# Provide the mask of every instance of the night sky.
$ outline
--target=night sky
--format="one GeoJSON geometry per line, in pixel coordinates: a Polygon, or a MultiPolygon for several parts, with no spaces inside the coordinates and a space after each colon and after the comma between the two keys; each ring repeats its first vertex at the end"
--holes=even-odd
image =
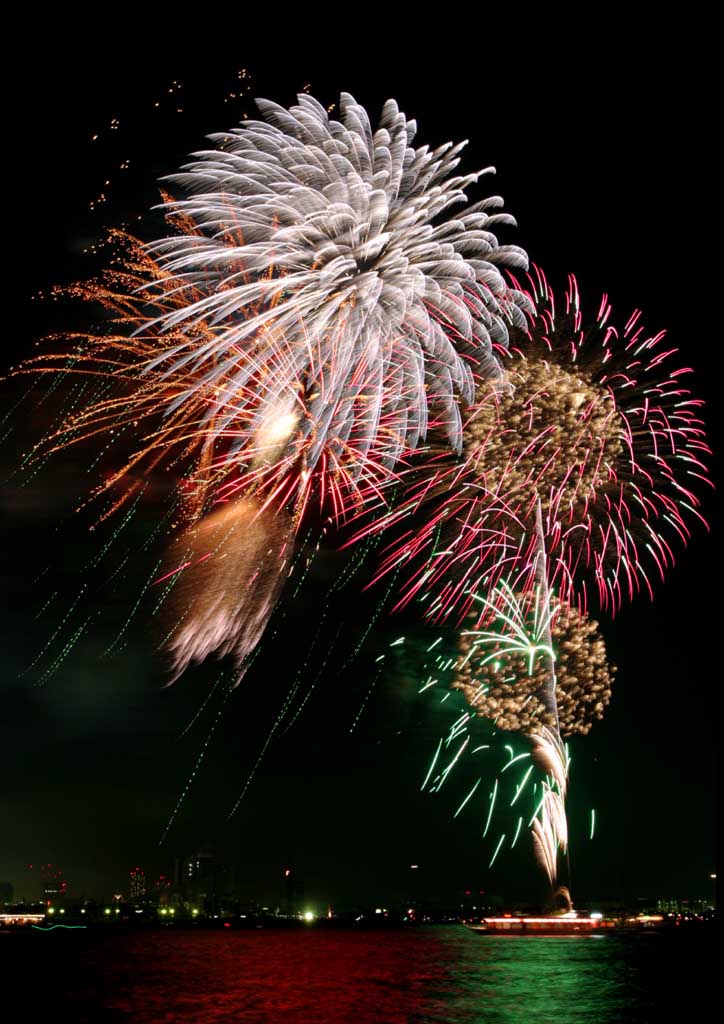
{"type": "MultiPolygon", "coordinates": [[[[180,737],[218,677],[219,665],[204,666],[167,689],[157,634],[141,608],[110,655],[104,653],[122,628],[152,568],[137,547],[154,527],[153,501],[138,514],[119,549],[132,551],[124,580],[84,569],[98,551],[99,539],[72,510],[93,483],[90,448],[57,456],[21,488],[13,472],[22,453],[50,427],[59,409],[29,401],[18,407],[2,445],[5,594],[0,879],[13,882],[18,896],[38,895],[23,865],[42,861],[60,864],[74,894],[106,895],[123,889],[132,866],[169,874],[174,858],[208,845],[236,869],[245,895],[281,900],[283,867],[292,862],[318,906],[403,897],[410,863],[421,864],[421,886],[432,895],[475,886],[513,898],[529,889],[532,856],[502,856],[489,873],[490,839],[481,841],[484,807],[452,820],[456,800],[418,792],[440,731],[439,711],[418,696],[412,655],[389,656],[375,686],[376,659],[400,635],[422,646],[414,615],[380,618],[355,660],[349,660],[383,592],[360,595],[363,572],[322,617],[325,594],[347,560],[330,545],[315,563],[306,589],[270,626],[278,630],[222,711],[213,697],[188,733],[180,737]],[[293,725],[270,746],[234,818],[226,818],[254,765],[280,703],[301,665],[309,697],[293,725]],[[158,842],[214,725],[202,764],[164,844],[158,842]],[[92,615],[86,631],[56,672],[44,676],[66,639],[92,615]],[[84,585],[81,600],[49,650],[29,671],[84,585]]],[[[698,53],[692,31],[661,23],[648,38],[633,38],[610,26],[592,38],[538,44],[533,24],[517,54],[508,51],[512,24],[487,33],[482,23],[470,37],[460,25],[454,46],[431,31],[419,43],[388,28],[366,47],[328,49],[322,41],[261,47],[252,31],[239,32],[236,48],[200,41],[184,49],[155,30],[120,41],[74,42],[55,49],[49,32],[14,84],[11,193],[6,193],[6,246],[10,256],[4,360],[8,367],[29,354],[42,334],[82,322],[86,311],[30,301],[33,293],[98,271],[98,261],[83,254],[108,225],[146,212],[156,199],[156,180],[202,144],[205,133],[230,127],[251,103],[223,98],[249,82],[236,73],[246,67],[254,93],[288,105],[304,86],[327,105],[349,90],[375,116],[390,95],[418,122],[417,145],[470,138],[462,168],[496,165],[498,174],[469,192],[473,200],[499,191],[519,223],[502,240],[522,245],[560,287],[573,270],[591,315],[606,291],[621,319],[638,306],[649,328],[663,328],[694,369],[714,449],[720,448],[717,285],[711,268],[710,87],[704,58],[684,77],[679,62],[698,53]],[[105,189],[110,202],[91,212],[88,202],[105,189]]],[[[714,494],[703,496],[712,534],[694,526],[692,542],[651,604],[644,595],[602,626],[618,674],[611,707],[589,736],[573,740],[570,809],[574,896],[708,896],[715,864],[714,732],[718,716],[720,530],[714,494]],[[588,841],[589,808],[596,807],[598,834],[588,841]]],[[[6,407],[23,391],[12,381],[3,385],[6,407]]],[[[152,238],[153,220],[138,227],[152,238]]]]}

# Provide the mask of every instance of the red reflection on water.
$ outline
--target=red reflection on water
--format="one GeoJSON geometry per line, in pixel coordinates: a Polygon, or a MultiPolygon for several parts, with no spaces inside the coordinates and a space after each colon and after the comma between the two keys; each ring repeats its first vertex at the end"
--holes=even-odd
{"type": "Polygon", "coordinates": [[[84,1016],[73,1017],[73,1005],[87,1009],[89,973],[103,993],[103,1009],[114,1013],[112,1019],[140,1024],[179,1021],[207,1024],[283,1021],[287,1024],[344,1024],[409,1024],[411,1012],[443,972],[435,962],[440,948],[429,932],[353,932],[307,928],[298,930],[151,932],[95,944],[80,955],[86,984],[82,999],[70,996],[70,1019],[91,1020],[84,1016]]]}

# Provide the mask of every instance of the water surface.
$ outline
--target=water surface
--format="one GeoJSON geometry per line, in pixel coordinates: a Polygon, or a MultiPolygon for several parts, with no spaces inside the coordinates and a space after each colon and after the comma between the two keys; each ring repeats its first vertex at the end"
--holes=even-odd
{"type": "Polygon", "coordinates": [[[406,1024],[412,1022],[483,1024],[584,1024],[667,1021],[677,1014],[692,1016],[714,1002],[713,937],[709,932],[610,936],[530,937],[478,936],[459,926],[387,931],[338,931],[312,927],[295,931],[233,931],[59,932],[1,936],[0,962],[16,972],[6,974],[17,988],[24,973],[30,1021],[63,1018],[81,1024],[100,1022],[228,1024],[239,1022],[299,1024],[406,1024]]]}

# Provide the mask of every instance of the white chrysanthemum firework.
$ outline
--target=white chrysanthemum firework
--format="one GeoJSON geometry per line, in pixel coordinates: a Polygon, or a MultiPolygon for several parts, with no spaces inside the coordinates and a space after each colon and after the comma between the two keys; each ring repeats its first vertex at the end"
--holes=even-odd
{"type": "Polygon", "coordinates": [[[465,190],[487,171],[453,176],[463,144],[412,148],[416,127],[391,100],[385,104],[378,129],[373,132],[366,111],[347,94],[341,96],[341,121],[333,120],[316,100],[302,93],[290,111],[263,99],[257,102],[266,122],[248,121],[232,131],[209,137],[219,148],[194,154],[195,160],[170,179],[188,195],[166,207],[182,234],[153,243],[151,251],[176,289],[173,305],[155,320],[170,342],[149,364],[149,370],[176,379],[189,370],[191,386],[176,393],[167,411],[178,409],[200,386],[215,394],[206,411],[206,432],[224,442],[225,461],[239,460],[239,489],[247,487],[251,476],[289,494],[308,492],[315,469],[345,486],[393,465],[403,450],[415,447],[433,419],[457,450],[463,438],[459,405],[473,401],[475,380],[500,373],[493,348],[506,345],[509,323],[524,328],[525,297],[507,287],[497,267],[527,265],[523,250],[498,244],[495,225],[514,223],[498,196],[489,197],[451,218],[449,209],[467,202],[465,190]],[[284,482],[291,472],[296,482],[289,490],[284,482]]]}

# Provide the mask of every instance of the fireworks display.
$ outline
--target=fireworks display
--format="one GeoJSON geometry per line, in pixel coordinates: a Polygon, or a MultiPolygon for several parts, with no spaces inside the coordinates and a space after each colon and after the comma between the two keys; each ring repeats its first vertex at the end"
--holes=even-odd
{"type": "MultiPolygon", "coordinates": [[[[488,172],[456,173],[464,144],[414,147],[417,125],[388,100],[376,128],[353,97],[342,92],[338,118],[304,92],[290,109],[259,99],[261,118],[209,137],[210,145],[164,181],[160,210],[166,233],[147,244],[125,229],[110,231],[111,260],[97,278],[57,291],[101,307],[103,318],[94,329],[64,334],[61,349],[29,359],[19,370],[55,387],[61,378],[73,382],[66,407],[28,461],[92,441],[102,446],[102,479],[81,502],[96,509],[94,526],[124,516],[93,564],[101,561],[159,478],[167,501],[157,532],[164,547],[129,618],[150,589],[165,620],[163,647],[174,679],[213,655],[231,661],[230,679],[221,672],[223,705],[244,673],[298,565],[302,581],[323,534],[357,523],[348,578],[332,581],[305,663],[293,680],[233,810],[239,805],[272,739],[296,720],[333,653],[320,639],[328,606],[379,544],[385,544],[373,578],[387,577],[388,589],[338,673],[357,655],[394,589],[398,608],[414,602],[429,623],[455,634],[421,688],[465,707],[438,745],[421,788],[438,793],[460,760],[502,747],[509,753],[484,799],[484,837],[508,781],[518,826],[498,839],[488,868],[528,822],[537,861],[555,885],[559,855],[568,849],[566,802],[570,759],[563,737],[587,734],[609,705],[614,674],[591,604],[610,614],[665,575],[700,514],[701,486],[709,483],[701,403],[686,387],[688,373],[663,333],[647,334],[638,311],[618,325],[605,295],[591,324],[583,318],[575,277],[559,299],[539,268],[518,280],[529,264],[522,248],[498,243],[497,228],[515,224],[497,195],[469,203],[467,192],[488,172]],[[317,645],[324,649],[322,665],[308,689],[301,676],[317,645]],[[495,742],[474,745],[475,728],[487,728],[495,742]],[[524,791],[534,809],[520,810],[524,791]]],[[[454,815],[485,793],[483,768],[454,815]]],[[[350,730],[354,728],[384,669],[379,664],[350,730]]],[[[91,615],[66,642],[66,652],[85,634],[91,615]]],[[[74,615],[73,603],[46,648],[74,615]]]]}
{"type": "Polygon", "coordinates": [[[614,669],[607,661],[604,641],[596,623],[583,616],[577,609],[553,601],[545,608],[529,595],[516,595],[503,591],[504,601],[497,600],[499,612],[514,629],[500,632],[493,629],[461,631],[459,642],[462,656],[457,663],[453,687],[461,691],[477,715],[490,719],[498,728],[531,734],[558,727],[562,735],[587,734],[594,720],[601,719],[610,699],[614,669]],[[540,614],[550,616],[550,629],[555,665],[557,721],[538,695],[547,685],[549,672],[547,644],[542,644],[540,614]]]}
{"type": "Polygon", "coordinates": [[[462,661],[441,635],[428,647],[424,681],[419,690],[453,717],[447,732],[440,737],[420,788],[434,795],[454,786],[448,781],[456,774],[476,779],[461,799],[455,798],[453,818],[464,813],[468,820],[483,820],[483,839],[491,835],[492,853],[488,867],[492,867],[503,849],[513,849],[519,841],[524,825],[529,829],[536,859],[552,885],[556,881],[558,852],[567,850],[568,830],[565,807],[570,761],[566,745],[562,741],[554,720],[549,728],[543,721],[551,721],[547,696],[548,674],[537,662],[555,655],[543,636],[548,632],[549,609],[542,603],[532,610],[518,603],[513,592],[502,587],[493,599],[498,610],[497,629],[475,635],[483,647],[488,639],[500,659],[502,650],[526,660],[520,667],[521,692],[536,700],[536,685],[540,685],[539,714],[526,731],[510,721],[501,723],[500,708],[479,706],[477,700],[485,692],[487,681],[485,666],[478,674],[481,681],[475,688],[460,685],[462,661]],[[518,820],[512,832],[505,818],[512,813],[518,820]],[[505,830],[495,837],[495,818],[505,830]],[[483,784],[486,777],[492,784],[488,791],[483,784]],[[530,677],[531,665],[538,679],[530,677]]]}
{"type": "Polygon", "coordinates": [[[636,312],[618,329],[612,322],[609,301],[603,298],[593,327],[584,329],[576,282],[572,277],[560,311],[545,277],[538,271],[529,281],[536,311],[527,333],[514,331],[505,361],[507,387],[482,383],[464,430],[464,457],[456,462],[434,450],[429,460],[414,464],[405,496],[368,528],[376,531],[400,521],[405,531],[386,553],[380,574],[410,559],[416,567],[405,588],[404,602],[421,593],[433,593],[428,613],[438,621],[454,612],[460,619],[471,606],[473,592],[483,592],[500,576],[529,567],[528,587],[532,584],[539,541],[535,520],[539,506],[550,583],[562,598],[586,609],[591,578],[601,607],[612,612],[643,587],[652,593],[652,575],[663,576],[675,557],[670,539],[686,543],[692,520],[700,519],[698,493],[708,480],[706,460],[709,453],[699,412],[701,404],[682,383],[690,370],[676,364],[676,349],[664,346],[664,332],[648,337],[636,312]]]}
{"type": "MultiPolygon", "coordinates": [[[[187,229],[149,247],[165,275],[163,289],[174,293],[174,309],[162,310],[151,322],[162,347],[146,366],[172,382],[189,371],[196,377],[166,404],[167,416],[205,393],[203,428],[211,440],[225,439],[227,461],[252,469],[252,477],[305,504],[318,467],[325,485],[346,488],[360,478],[375,481],[381,469],[393,467],[404,447],[415,449],[433,419],[454,449],[462,445],[459,404],[473,401],[475,379],[501,374],[491,347],[505,347],[510,326],[524,327],[525,297],[505,284],[496,265],[526,265],[525,253],[513,246],[500,246],[491,229],[512,219],[495,211],[502,204],[498,196],[482,200],[451,219],[443,219],[452,207],[466,203],[465,191],[483,172],[454,177],[462,145],[412,149],[416,126],[389,100],[374,133],[366,111],[343,93],[339,123],[313,98],[302,93],[290,111],[264,100],[257,103],[267,122],[246,121],[237,129],[210,137],[218,148],[204,152],[171,180],[191,197],[166,203],[168,214],[187,229]],[[270,458],[266,437],[281,421],[285,426],[284,443],[270,458]]],[[[242,471],[233,488],[246,488],[251,478],[242,471]]]]}
{"type": "Polygon", "coordinates": [[[676,350],[664,345],[664,334],[646,335],[637,311],[619,328],[613,323],[609,301],[603,297],[594,326],[584,327],[576,280],[571,277],[560,310],[543,273],[536,269],[528,279],[533,315],[525,331],[512,330],[503,379],[481,381],[464,427],[462,457],[455,459],[432,438],[425,457],[412,457],[392,500],[359,533],[396,529],[396,538],[386,549],[378,576],[402,569],[408,574],[398,606],[418,598],[431,622],[465,622],[453,687],[462,691],[473,712],[502,728],[530,736],[533,760],[545,775],[544,794],[532,825],[536,855],[554,884],[558,850],[567,850],[565,803],[568,765],[560,735],[585,734],[610,701],[613,670],[607,663],[604,642],[587,614],[590,580],[603,610],[614,612],[643,587],[652,595],[652,575],[664,576],[674,559],[671,537],[686,544],[692,519],[699,518],[701,484],[708,483],[706,443],[697,400],[683,384],[689,370],[676,364],[676,350]]]}
{"type": "Polygon", "coordinates": [[[75,408],[41,446],[47,452],[96,437],[128,437],[131,452],[97,489],[96,496],[114,492],[106,517],[139,492],[144,474],[164,468],[180,481],[179,521],[191,553],[168,571],[186,574],[178,592],[194,604],[168,642],[176,674],[211,653],[250,652],[275,604],[287,566],[291,539],[313,494],[325,514],[343,518],[349,503],[359,502],[360,481],[374,493],[391,474],[402,450],[423,440],[430,422],[458,450],[462,441],[460,405],[473,400],[475,382],[501,373],[493,348],[504,351],[510,327],[523,327],[528,299],[504,283],[497,265],[526,266],[525,254],[514,246],[499,246],[493,227],[513,222],[495,195],[445,219],[483,172],[454,176],[462,145],[412,149],[415,127],[390,100],[374,133],[365,110],[343,93],[340,123],[304,93],[289,111],[263,100],[257,104],[268,122],[251,121],[212,139],[217,148],[202,152],[170,182],[190,197],[178,200],[164,192],[162,211],[173,235],[146,245],[124,232],[113,232],[114,265],[97,280],[73,286],[70,293],[102,305],[111,317],[112,328],[70,337],[70,350],[31,360],[24,372],[80,374],[101,383],[93,398],[75,408]],[[273,533],[284,538],[272,560],[265,538],[273,533]],[[268,580],[263,600],[249,583],[268,580]],[[284,523],[271,525],[270,508],[284,523]]]}

